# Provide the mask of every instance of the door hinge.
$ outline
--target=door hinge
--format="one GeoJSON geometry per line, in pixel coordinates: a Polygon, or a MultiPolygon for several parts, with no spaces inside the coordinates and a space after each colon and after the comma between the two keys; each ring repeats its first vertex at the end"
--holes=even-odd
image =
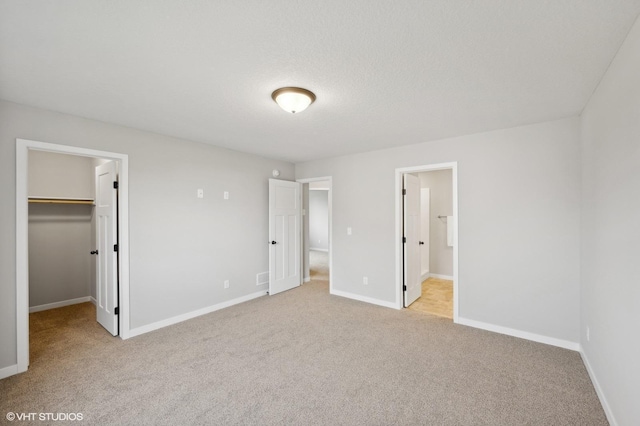
{"type": "Polygon", "coordinates": [[[118,252],[118,244],[114,244],[114,252],[118,252]]]}
{"type": "Polygon", "coordinates": [[[119,188],[118,181],[114,181],[113,183],[113,187],[114,189],[118,189],[119,188]]]}
{"type": "Polygon", "coordinates": [[[406,243],[406,237],[403,237],[403,241],[401,242],[406,243]]]}
{"type": "Polygon", "coordinates": [[[403,190],[402,194],[405,195],[406,195],[406,189],[403,189],[403,190]]]}
{"type": "Polygon", "coordinates": [[[406,291],[407,289],[406,285],[403,285],[403,291],[406,291]]]}
{"type": "Polygon", "coordinates": [[[114,314],[117,315],[119,315],[119,307],[116,307],[114,310],[114,314]]]}

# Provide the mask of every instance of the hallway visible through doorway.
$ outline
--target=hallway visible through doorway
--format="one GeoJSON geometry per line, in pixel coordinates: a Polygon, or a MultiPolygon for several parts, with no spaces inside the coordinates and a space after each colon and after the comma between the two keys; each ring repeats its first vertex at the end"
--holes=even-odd
{"type": "Polygon", "coordinates": [[[310,279],[314,281],[329,281],[329,257],[328,252],[316,250],[311,249],[309,253],[310,279]]]}

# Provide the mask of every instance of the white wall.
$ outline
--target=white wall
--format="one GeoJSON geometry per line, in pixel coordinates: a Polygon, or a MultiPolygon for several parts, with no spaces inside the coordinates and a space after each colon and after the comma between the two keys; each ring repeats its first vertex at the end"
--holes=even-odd
{"type": "Polygon", "coordinates": [[[333,176],[333,289],[388,303],[396,303],[395,238],[395,168],[458,161],[459,199],[459,311],[460,317],[573,342],[579,341],[579,223],[580,211],[579,118],[562,120],[366,153],[304,163],[296,165],[296,177],[333,176]],[[362,276],[368,276],[369,285],[363,286],[362,276]],[[352,236],[347,236],[346,227],[352,227],[352,236]]]}
{"type": "Polygon", "coordinates": [[[640,382],[640,264],[640,57],[640,23],[636,22],[582,115],[582,165],[583,187],[582,241],[581,340],[585,358],[605,403],[605,407],[618,425],[637,425],[640,418],[639,390],[640,382]],[[586,338],[586,327],[590,327],[590,340],[586,338]]]}
{"type": "MultiPolygon", "coordinates": [[[[92,250],[91,225],[93,207],[87,205],[29,204],[29,306],[32,307],[84,297],[91,296],[93,257],[88,253],[92,250]]],[[[81,198],[93,198],[93,163],[91,158],[32,151],[29,154],[29,196],[81,198]]]]}
{"type": "Polygon", "coordinates": [[[329,229],[328,226],[328,190],[309,190],[309,240],[310,249],[328,251],[328,244],[329,229]]]}
{"type": "Polygon", "coordinates": [[[439,218],[437,216],[453,216],[452,185],[452,170],[440,170],[438,171],[423,172],[418,174],[420,181],[421,188],[430,188],[430,212],[429,221],[430,225],[429,252],[430,260],[429,258],[430,273],[452,277],[453,275],[453,247],[447,246],[447,220],[439,218]]]}
{"type": "Polygon", "coordinates": [[[273,169],[280,169],[282,179],[292,180],[295,171],[292,164],[160,135],[1,101],[0,107],[0,198],[0,291],[0,369],[16,364],[15,284],[16,280],[15,225],[15,138],[21,138],[128,154],[130,186],[130,280],[131,326],[136,328],[263,290],[266,286],[256,286],[256,273],[268,271],[268,180],[273,169]],[[205,199],[196,198],[197,188],[204,188],[205,199]],[[230,191],[230,200],[223,200],[223,191],[230,191]],[[223,281],[229,279],[230,289],[223,289],[223,281]]]}

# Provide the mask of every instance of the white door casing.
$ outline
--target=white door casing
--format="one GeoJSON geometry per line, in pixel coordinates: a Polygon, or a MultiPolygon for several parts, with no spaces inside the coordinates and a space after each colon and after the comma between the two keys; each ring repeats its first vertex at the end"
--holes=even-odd
{"type": "Polygon", "coordinates": [[[421,252],[420,237],[421,239],[420,226],[421,219],[420,210],[420,182],[418,177],[408,174],[404,174],[404,192],[403,208],[404,230],[404,277],[405,293],[404,295],[405,307],[407,307],[421,296],[421,252]]]}
{"type": "Polygon", "coordinates": [[[273,295],[301,285],[302,280],[300,264],[301,242],[301,184],[297,182],[269,179],[269,289],[269,294],[273,295]]]}
{"type": "Polygon", "coordinates": [[[114,336],[118,335],[118,316],[115,311],[118,306],[118,255],[114,248],[117,243],[117,190],[113,183],[117,181],[116,164],[113,160],[95,168],[96,197],[95,202],[97,260],[96,269],[96,301],[97,321],[114,336]]]}

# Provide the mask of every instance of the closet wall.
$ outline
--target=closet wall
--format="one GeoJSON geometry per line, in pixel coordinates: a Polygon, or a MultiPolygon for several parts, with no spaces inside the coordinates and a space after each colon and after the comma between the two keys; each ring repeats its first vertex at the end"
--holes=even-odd
{"type": "MultiPolygon", "coordinates": [[[[92,225],[93,205],[61,204],[43,204],[29,203],[29,307],[37,309],[43,306],[91,296],[95,274],[94,259],[89,253],[93,248],[92,225]]],[[[94,198],[94,160],[89,158],[36,151],[29,151],[29,197],[94,198]]]]}

